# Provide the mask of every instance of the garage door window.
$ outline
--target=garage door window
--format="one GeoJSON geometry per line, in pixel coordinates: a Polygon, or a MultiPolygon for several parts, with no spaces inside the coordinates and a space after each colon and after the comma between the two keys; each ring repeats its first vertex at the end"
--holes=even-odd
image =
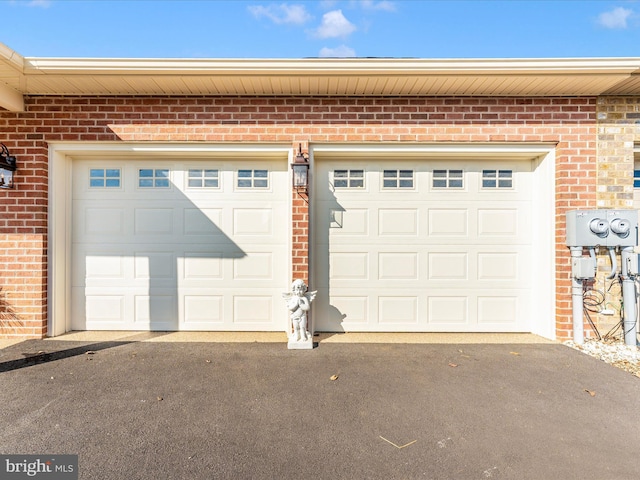
{"type": "Polygon", "coordinates": [[[509,189],[513,188],[513,174],[512,170],[483,170],[482,179],[482,189],[509,189]]]}
{"type": "Polygon", "coordinates": [[[189,169],[188,174],[188,188],[219,188],[219,171],[216,169],[189,169]]]}
{"type": "Polygon", "coordinates": [[[170,184],[169,179],[169,169],[139,169],[139,173],[138,178],[139,182],[138,184],[140,188],[169,188],[170,184]]]}
{"type": "Polygon", "coordinates": [[[364,188],[364,170],[334,170],[333,175],[333,182],[335,188],[347,188],[360,189],[364,188]]]}
{"type": "Polygon", "coordinates": [[[383,188],[388,189],[402,189],[413,188],[414,184],[414,174],[413,170],[384,170],[383,175],[383,188]]]}
{"type": "Polygon", "coordinates": [[[246,169],[248,170],[238,170],[237,179],[237,187],[243,189],[247,189],[254,188],[263,189],[268,188],[268,170],[259,169],[253,170],[246,169]]]}
{"type": "Polygon", "coordinates": [[[463,170],[433,170],[433,178],[432,187],[439,189],[463,189],[463,170]]]}
{"type": "Polygon", "coordinates": [[[121,185],[121,169],[90,169],[90,188],[119,188],[121,185]]]}

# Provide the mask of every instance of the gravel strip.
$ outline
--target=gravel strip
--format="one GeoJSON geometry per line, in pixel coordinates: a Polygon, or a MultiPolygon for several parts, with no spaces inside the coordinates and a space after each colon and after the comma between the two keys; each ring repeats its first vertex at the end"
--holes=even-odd
{"type": "Polygon", "coordinates": [[[608,341],[592,339],[585,339],[584,344],[578,345],[571,341],[564,342],[564,344],[570,347],[631,373],[637,377],[640,377],[640,352],[637,346],[627,346],[621,341],[608,341]]]}

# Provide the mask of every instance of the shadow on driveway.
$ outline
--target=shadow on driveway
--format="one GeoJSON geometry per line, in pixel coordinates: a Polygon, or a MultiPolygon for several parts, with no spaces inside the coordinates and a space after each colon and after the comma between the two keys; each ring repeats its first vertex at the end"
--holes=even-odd
{"type": "MultiPolygon", "coordinates": [[[[12,354],[15,355],[14,350],[20,349],[22,358],[4,361],[0,361],[0,373],[6,372],[39,364],[56,361],[80,355],[94,354],[99,351],[157,337],[166,333],[149,333],[145,332],[127,337],[127,341],[107,341],[85,344],[78,346],[65,349],[52,348],[58,346],[50,342],[45,343],[41,340],[29,340],[19,343],[17,347],[12,348],[12,354]]],[[[9,355],[0,355],[0,360],[5,356],[9,355]]]]}

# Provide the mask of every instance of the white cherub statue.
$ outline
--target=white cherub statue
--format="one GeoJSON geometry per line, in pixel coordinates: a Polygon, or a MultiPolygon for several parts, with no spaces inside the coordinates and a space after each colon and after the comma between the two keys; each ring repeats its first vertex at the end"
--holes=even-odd
{"type": "Polygon", "coordinates": [[[311,302],[316,298],[317,291],[307,292],[307,286],[302,279],[297,279],[292,284],[291,293],[283,293],[282,296],[286,300],[288,309],[291,313],[288,335],[290,341],[296,342],[300,341],[304,342],[311,339],[310,333],[307,329],[307,312],[309,311],[311,302]]]}

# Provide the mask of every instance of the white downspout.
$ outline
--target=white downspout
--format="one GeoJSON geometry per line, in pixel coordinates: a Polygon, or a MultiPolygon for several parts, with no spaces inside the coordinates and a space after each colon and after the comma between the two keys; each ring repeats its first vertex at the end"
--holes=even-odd
{"type": "MultiPolygon", "coordinates": [[[[574,343],[581,346],[584,342],[584,328],[583,295],[583,287],[582,280],[576,277],[576,273],[572,271],[572,290],[573,336],[574,343]]],[[[573,263],[574,259],[582,257],[582,247],[570,247],[572,262],[573,263]]]]}
{"type": "Polygon", "coordinates": [[[621,276],[622,278],[622,289],[624,308],[623,306],[624,316],[623,326],[625,345],[630,346],[636,346],[637,342],[636,313],[636,300],[635,283],[630,274],[629,265],[631,256],[634,255],[634,247],[624,247],[621,252],[622,270],[621,276]]]}

